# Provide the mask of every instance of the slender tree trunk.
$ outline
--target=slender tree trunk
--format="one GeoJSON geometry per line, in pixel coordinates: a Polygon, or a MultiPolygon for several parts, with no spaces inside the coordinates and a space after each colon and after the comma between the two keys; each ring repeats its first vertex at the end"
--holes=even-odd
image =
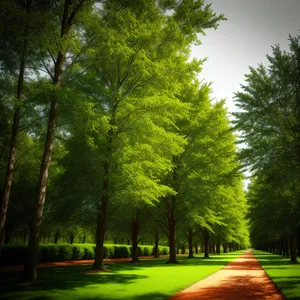
{"type": "Polygon", "coordinates": [[[297,246],[296,237],[297,236],[293,235],[291,236],[290,237],[290,248],[291,258],[290,262],[295,264],[298,263],[297,258],[297,246]]]}
{"type": "Polygon", "coordinates": [[[297,251],[297,256],[300,257],[300,231],[298,231],[297,238],[297,247],[298,253],[297,251]]]}
{"type": "Polygon", "coordinates": [[[159,239],[155,238],[154,247],[153,252],[154,258],[159,258],[159,239]]]}
{"type": "Polygon", "coordinates": [[[209,233],[207,229],[205,228],[203,228],[203,236],[204,252],[204,258],[209,258],[209,233]]]}
{"type": "Polygon", "coordinates": [[[290,251],[289,238],[287,237],[285,237],[285,242],[286,254],[286,258],[289,258],[290,256],[290,251]]]}
{"type": "Polygon", "coordinates": [[[216,253],[219,254],[220,254],[220,250],[221,246],[220,243],[217,243],[216,246],[216,253]]]}
{"type": "MultiPolygon", "coordinates": [[[[0,257],[1,255],[1,249],[3,238],[4,229],[5,225],[7,212],[10,196],[13,179],[13,175],[15,167],[16,156],[17,148],[17,138],[19,126],[20,114],[20,110],[19,106],[15,110],[14,115],[12,126],[12,131],[11,135],[10,148],[8,162],[2,195],[1,205],[0,212],[0,257]]],[[[19,71],[18,83],[17,88],[17,93],[16,97],[18,101],[18,106],[22,100],[24,81],[24,74],[26,61],[28,42],[28,15],[27,19],[24,32],[24,39],[19,71]]],[[[29,15],[31,7],[28,0],[27,7],[27,14],[29,15]]]]}
{"type": "Polygon", "coordinates": [[[193,251],[193,234],[192,229],[189,229],[188,235],[188,239],[189,253],[188,258],[194,258],[193,251]]]}
{"type": "Polygon", "coordinates": [[[194,244],[195,246],[195,252],[197,255],[199,251],[197,242],[196,239],[194,244]]]}
{"type": "Polygon", "coordinates": [[[60,234],[60,231],[55,231],[54,236],[54,243],[57,244],[60,234]]]}
{"type": "Polygon", "coordinates": [[[56,124],[57,116],[57,112],[58,104],[56,99],[53,99],[51,103],[50,116],[49,118],[47,134],[43,157],[41,165],[39,180],[38,185],[38,192],[37,196],[35,200],[32,216],[30,236],[28,247],[28,257],[25,263],[22,277],[22,281],[35,281],[37,274],[37,264],[39,244],[40,234],[42,223],[43,210],[45,201],[48,176],[48,172],[52,154],[54,139],[54,133],[56,124]]]}
{"type": "Polygon", "coordinates": [[[131,263],[137,263],[139,262],[138,247],[138,235],[140,224],[140,222],[138,212],[136,213],[136,217],[132,222],[131,226],[132,244],[132,258],[131,263]]]}
{"type": "Polygon", "coordinates": [[[227,244],[225,241],[223,244],[223,252],[226,253],[227,253],[227,244]]]}
{"type": "Polygon", "coordinates": [[[285,257],[286,257],[286,247],[283,236],[280,240],[282,249],[282,256],[285,257]]]}
{"type": "Polygon", "coordinates": [[[172,195],[171,197],[171,201],[169,209],[168,221],[169,233],[169,258],[168,263],[178,263],[177,261],[176,250],[176,246],[175,241],[176,243],[175,234],[175,230],[176,222],[174,213],[176,198],[176,196],[172,195]]]}
{"type": "Polygon", "coordinates": [[[229,251],[230,252],[232,252],[232,243],[228,243],[229,251]]]}
{"type": "Polygon", "coordinates": [[[153,252],[154,258],[159,258],[159,232],[157,226],[158,225],[155,225],[154,230],[154,245],[153,252]]]}
{"type": "MultiPolygon", "coordinates": [[[[28,247],[28,256],[23,269],[22,277],[22,281],[35,281],[37,274],[37,264],[39,245],[40,234],[42,221],[43,211],[45,201],[47,184],[48,177],[54,142],[54,135],[56,126],[58,111],[58,99],[56,93],[52,97],[47,130],[46,138],[43,155],[40,168],[40,171],[37,188],[37,196],[35,199],[30,229],[30,235],[28,247]]],[[[61,21],[61,27],[60,38],[64,39],[69,33],[75,17],[84,1],[78,2],[76,6],[71,0],[65,0],[63,14],[61,21]]],[[[59,52],[56,59],[54,67],[53,86],[54,84],[58,89],[61,85],[63,67],[65,60],[65,53],[59,52]]]]}

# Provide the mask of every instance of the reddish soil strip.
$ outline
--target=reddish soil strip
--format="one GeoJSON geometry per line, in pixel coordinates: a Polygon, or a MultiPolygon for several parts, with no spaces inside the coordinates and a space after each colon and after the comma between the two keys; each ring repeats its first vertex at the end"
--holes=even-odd
{"type": "Polygon", "coordinates": [[[252,251],[248,250],[240,257],[219,271],[169,298],[167,300],[179,300],[212,299],[235,300],[246,299],[244,300],[253,299],[257,299],[284,300],[285,298],[276,287],[274,284],[264,271],[253,254],[252,251]]]}
{"type": "MultiPolygon", "coordinates": [[[[45,267],[68,266],[82,264],[93,264],[95,260],[68,260],[70,261],[56,262],[50,262],[40,263],[38,264],[38,268],[45,267]]],[[[14,266],[0,266],[0,272],[7,271],[19,271],[23,269],[23,265],[16,265],[14,266]]],[[[114,258],[112,259],[104,259],[104,262],[130,262],[132,258],[114,258]]],[[[139,259],[145,260],[150,259],[154,259],[154,257],[152,256],[140,256],[139,259]]],[[[168,257],[168,255],[160,255],[160,258],[164,258],[168,257]]],[[[177,256],[186,256],[186,254],[177,254],[177,256]]]]}

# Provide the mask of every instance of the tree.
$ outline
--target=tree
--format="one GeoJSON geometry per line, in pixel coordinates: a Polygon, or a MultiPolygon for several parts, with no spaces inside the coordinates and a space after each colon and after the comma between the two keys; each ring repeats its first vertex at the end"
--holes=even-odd
{"type": "MultiPolygon", "coordinates": [[[[279,192],[274,199],[280,210],[271,217],[279,221],[281,213],[285,214],[287,210],[280,211],[285,202],[289,210],[289,220],[293,220],[292,223],[288,222],[284,225],[290,232],[292,243],[295,249],[297,232],[299,231],[299,193],[300,141],[299,131],[300,127],[300,75],[299,71],[300,61],[300,36],[294,38],[290,36],[290,53],[282,51],[279,46],[272,47],[273,55],[267,55],[269,66],[259,65],[257,69],[250,68],[250,73],[246,75],[246,85],[242,86],[243,92],[236,93],[236,101],[240,111],[234,114],[236,118],[235,122],[236,126],[242,133],[240,142],[245,142],[246,146],[241,152],[241,157],[243,161],[254,173],[260,183],[252,185],[255,190],[259,187],[257,194],[264,198],[259,200],[254,196],[255,201],[260,201],[256,204],[252,202],[252,206],[261,205],[268,207],[272,202],[268,196],[273,188],[279,192]]],[[[259,214],[253,214],[253,223],[265,222],[259,214]]],[[[296,262],[295,255],[292,261],[296,262]]]]}
{"type": "Polygon", "coordinates": [[[73,28],[75,22],[80,20],[80,14],[86,9],[90,9],[90,5],[89,1],[82,0],[74,1],[67,0],[59,2],[58,6],[53,6],[54,16],[51,17],[58,22],[49,34],[53,39],[44,45],[48,52],[53,64],[53,75],[45,63],[44,65],[52,79],[52,85],[53,85],[50,105],[49,118],[45,143],[38,182],[37,195],[34,202],[31,224],[30,236],[28,248],[28,257],[24,266],[22,277],[22,281],[33,281],[36,279],[38,250],[39,246],[39,239],[42,221],[43,211],[46,194],[47,183],[54,142],[54,136],[58,113],[58,106],[60,89],[62,84],[64,68],[66,65],[70,66],[70,60],[74,61],[78,54],[74,46],[78,46],[75,41],[78,41],[80,33],[77,30],[77,37],[73,28]],[[73,53],[73,55],[67,60],[67,53],[73,53]],[[58,30],[58,36],[56,34],[58,30]]]}

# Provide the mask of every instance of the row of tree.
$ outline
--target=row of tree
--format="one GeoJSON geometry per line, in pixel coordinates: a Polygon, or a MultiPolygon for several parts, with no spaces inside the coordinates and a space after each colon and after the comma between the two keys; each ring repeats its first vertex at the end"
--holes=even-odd
{"type": "Polygon", "coordinates": [[[251,229],[251,238],[255,247],[263,249],[289,257],[293,263],[297,263],[297,247],[300,255],[300,36],[294,37],[289,36],[289,52],[282,51],[279,46],[274,46],[272,55],[268,55],[269,67],[259,65],[256,69],[252,68],[246,78],[246,84],[242,87],[244,91],[236,93],[236,100],[240,110],[236,115],[236,125],[242,133],[241,142],[246,143],[246,147],[241,151],[242,158],[253,174],[247,197],[250,207],[251,229]]]}
{"type": "Polygon", "coordinates": [[[236,245],[248,245],[247,207],[242,184],[242,177],[236,157],[235,140],[223,101],[213,104],[210,98],[210,85],[197,82],[197,74],[201,71],[203,60],[190,60],[190,45],[199,43],[198,35],[208,28],[217,28],[220,21],[225,20],[224,15],[216,15],[204,1],[105,0],[96,2],[89,0],[64,0],[52,1],[16,0],[1,2],[0,90],[1,104],[1,178],[4,184],[1,206],[0,240],[3,241],[4,230],[9,235],[17,225],[26,235],[29,227],[28,258],[23,269],[23,281],[32,281],[36,279],[38,251],[41,236],[49,234],[57,241],[62,231],[68,230],[70,241],[74,240],[75,227],[80,227],[83,236],[94,235],[96,244],[94,269],[103,269],[103,247],[107,232],[113,235],[130,228],[134,262],[138,260],[138,243],[143,225],[152,233],[156,246],[164,233],[167,237],[170,250],[169,263],[176,263],[176,235],[179,231],[187,233],[191,245],[194,231],[201,232],[207,257],[210,243],[236,245]],[[8,166],[5,174],[4,165],[8,166]]]}

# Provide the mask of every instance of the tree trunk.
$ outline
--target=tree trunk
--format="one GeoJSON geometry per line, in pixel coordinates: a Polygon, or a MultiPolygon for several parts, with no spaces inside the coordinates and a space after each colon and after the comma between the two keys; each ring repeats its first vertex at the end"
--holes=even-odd
{"type": "Polygon", "coordinates": [[[139,262],[138,247],[138,235],[140,224],[140,222],[138,212],[136,213],[136,217],[132,222],[131,226],[132,244],[132,258],[131,263],[137,263],[139,262]]]}
{"type": "Polygon", "coordinates": [[[190,230],[189,228],[188,237],[189,253],[188,258],[194,258],[193,251],[193,233],[191,228],[190,230]]]}
{"type": "Polygon", "coordinates": [[[227,242],[223,243],[223,253],[227,253],[227,243],[225,243],[227,242]]]}
{"type": "MultiPolygon", "coordinates": [[[[37,196],[35,199],[30,229],[30,235],[28,247],[28,256],[25,262],[22,277],[22,281],[35,281],[37,274],[37,264],[39,244],[40,234],[42,222],[43,210],[45,201],[47,184],[48,177],[54,142],[54,135],[56,126],[58,110],[58,101],[56,93],[52,97],[47,130],[46,139],[41,163],[37,189],[37,196]]],[[[61,27],[60,38],[63,40],[69,33],[75,17],[83,3],[83,1],[78,3],[77,6],[70,0],[65,0],[63,13],[63,17],[61,19],[61,27]],[[73,13],[70,13],[71,9],[73,13]]],[[[63,70],[63,66],[65,61],[65,54],[59,51],[54,67],[53,85],[59,88],[61,84],[63,70]]]]}
{"type": "Polygon", "coordinates": [[[297,246],[296,237],[295,235],[291,235],[289,240],[290,242],[290,248],[291,258],[290,262],[295,264],[298,263],[297,258],[297,246]]]}
{"type": "Polygon", "coordinates": [[[280,240],[281,245],[282,249],[282,256],[285,257],[286,257],[286,248],[283,236],[280,240]]]}
{"type": "Polygon", "coordinates": [[[176,253],[176,248],[175,241],[176,243],[175,234],[175,230],[176,222],[174,214],[175,204],[176,200],[176,196],[172,195],[171,198],[171,206],[169,209],[168,221],[169,233],[169,258],[168,263],[178,263],[176,253]]]}
{"type": "Polygon", "coordinates": [[[155,238],[155,241],[153,251],[154,258],[159,258],[159,245],[158,247],[159,243],[159,239],[155,238]]]}
{"type": "Polygon", "coordinates": [[[155,225],[154,230],[154,243],[153,252],[154,258],[159,258],[159,232],[157,226],[158,225],[155,225]]]}
{"type": "Polygon", "coordinates": [[[298,248],[297,256],[300,257],[300,231],[298,231],[297,240],[297,250],[298,248]]]}
{"type": "Polygon", "coordinates": [[[216,252],[216,248],[215,243],[212,243],[212,252],[215,256],[216,252]]]}
{"type": "Polygon", "coordinates": [[[75,234],[72,232],[69,234],[69,243],[72,244],[74,243],[75,234]]]}
{"type": "Polygon", "coordinates": [[[228,243],[229,251],[230,252],[232,252],[232,243],[228,243]]]}
{"type": "Polygon", "coordinates": [[[196,239],[195,241],[195,245],[194,243],[195,247],[195,253],[198,254],[199,250],[198,249],[198,245],[196,239]]]}
{"type": "Polygon", "coordinates": [[[54,234],[54,243],[57,244],[60,234],[60,231],[56,231],[54,234]]]}
{"type": "Polygon", "coordinates": [[[220,254],[220,247],[221,247],[220,243],[217,243],[216,246],[216,253],[219,254],[220,254]]]}
{"type": "Polygon", "coordinates": [[[203,230],[203,236],[204,252],[204,258],[209,258],[209,233],[207,229],[205,227],[203,230]]]}
{"type": "MultiPolygon", "coordinates": [[[[7,212],[10,196],[13,179],[13,175],[15,166],[17,147],[17,138],[19,125],[20,115],[20,109],[18,106],[15,110],[14,115],[12,126],[12,129],[8,162],[2,195],[0,214],[0,257],[1,255],[1,249],[7,212]]],[[[27,52],[28,42],[28,29],[29,15],[31,7],[30,1],[27,1],[27,18],[24,31],[24,39],[23,46],[20,63],[18,82],[17,89],[16,97],[19,103],[16,105],[20,105],[23,93],[24,79],[24,73],[25,69],[27,52]]]]}
{"type": "Polygon", "coordinates": [[[58,104],[57,99],[52,99],[51,104],[50,115],[48,125],[46,140],[43,157],[41,165],[39,178],[38,185],[38,192],[37,196],[35,200],[31,224],[30,237],[28,247],[28,257],[25,263],[22,277],[22,281],[32,281],[36,280],[37,272],[37,264],[39,244],[40,234],[42,223],[43,210],[45,201],[48,176],[48,172],[51,159],[54,141],[54,135],[57,118],[57,114],[58,104]]]}
{"type": "Polygon", "coordinates": [[[288,237],[285,237],[284,241],[285,240],[286,255],[286,258],[289,258],[290,256],[290,252],[289,241],[288,237]]]}

